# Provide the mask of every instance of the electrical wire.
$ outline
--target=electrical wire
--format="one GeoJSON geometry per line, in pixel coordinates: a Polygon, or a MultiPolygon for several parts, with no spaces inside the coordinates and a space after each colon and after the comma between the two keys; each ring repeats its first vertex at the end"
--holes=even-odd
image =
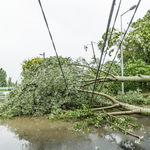
{"type": "MultiPolygon", "coordinates": [[[[105,54],[105,56],[104,56],[102,65],[100,66],[103,66],[106,56],[110,42],[114,28],[118,15],[118,13],[120,9],[120,7],[122,0],[120,0],[120,1],[116,14],[114,22],[112,28],[111,32],[108,43],[105,54]]],[[[99,69],[101,70],[102,68],[102,67],[99,69]]]]}
{"type": "Polygon", "coordinates": [[[64,72],[63,74],[63,70],[61,66],[61,65],[57,51],[53,40],[52,35],[50,31],[49,27],[45,14],[40,0],[38,0],[40,6],[44,19],[45,22],[47,27],[50,38],[55,52],[56,56],[58,60],[59,65],[64,79],[65,85],[66,83],[66,88],[68,89],[67,83],[65,77],[64,72]]]}
{"type": "MultiPolygon", "coordinates": [[[[97,72],[95,81],[93,89],[92,96],[90,104],[91,105],[93,98],[93,94],[96,87],[96,82],[100,71],[101,74],[101,72],[100,67],[104,51],[106,44],[106,42],[107,38],[110,25],[112,17],[113,11],[114,11],[114,7],[116,0],[113,0],[110,13],[108,21],[107,26],[105,37],[102,49],[102,54],[101,52],[100,60],[97,72]]],[[[48,30],[50,38],[52,42],[53,47],[55,51],[59,64],[64,80],[64,81],[66,85],[67,90],[68,88],[67,83],[64,75],[63,70],[61,66],[61,65],[58,54],[56,50],[56,48],[53,40],[52,35],[49,28],[48,23],[46,19],[46,15],[45,17],[44,11],[42,7],[41,1],[39,0],[38,0],[43,16],[48,30]]],[[[139,1],[136,8],[134,13],[127,28],[126,32],[125,32],[120,44],[113,60],[109,68],[108,72],[109,74],[109,72],[116,57],[123,41],[131,24],[135,14],[139,5],[141,1],[142,0],[139,0],[139,1]]],[[[106,50],[107,51],[110,41],[112,34],[114,28],[112,28],[112,29],[109,40],[108,45],[106,50]]],[[[119,9],[119,7],[115,18],[114,24],[115,24],[117,17],[119,9]]],[[[106,56],[106,52],[105,53],[105,57],[104,55],[103,64],[106,56]]],[[[107,75],[104,80],[105,82],[105,80],[108,75],[107,73],[107,75]]],[[[103,84],[101,87],[102,89],[103,84]]],[[[120,0],[120,2],[121,4],[121,0],[120,0]]],[[[120,8],[120,3],[119,6],[120,8]]]]}
{"type": "MultiPolygon", "coordinates": [[[[105,54],[103,60],[103,62],[101,66],[100,70],[102,70],[102,68],[104,65],[104,63],[108,49],[112,35],[115,25],[118,15],[120,8],[122,0],[120,0],[116,14],[115,18],[111,31],[109,38],[108,43],[105,54]]],[[[116,82],[115,80],[113,84],[110,88],[111,89],[116,82]]],[[[103,81],[103,83],[102,86],[104,83],[103,81]]],[[[101,86],[100,89],[101,91],[101,86]]],[[[104,80],[105,82],[105,79],[104,80]]]]}
{"type": "Polygon", "coordinates": [[[107,38],[110,25],[112,17],[112,15],[113,13],[116,0],[113,0],[110,12],[108,21],[107,26],[105,37],[102,49],[102,54],[101,52],[100,60],[97,72],[95,81],[93,89],[92,96],[90,103],[90,107],[93,100],[93,94],[96,87],[96,83],[99,72],[100,66],[102,59],[102,55],[103,57],[104,50],[106,43],[107,38]]]}
{"type": "MultiPolygon", "coordinates": [[[[139,0],[139,1],[136,7],[132,17],[129,24],[128,25],[128,26],[123,36],[123,38],[122,38],[117,51],[116,52],[116,53],[112,62],[109,68],[108,73],[109,73],[115,59],[118,53],[118,51],[119,51],[125,37],[132,22],[136,12],[138,8],[141,1],[142,0],[139,0]]],[[[109,74],[107,74],[102,85],[101,84],[100,90],[101,90],[103,85],[104,85],[105,80],[108,75],[109,74]]]]}

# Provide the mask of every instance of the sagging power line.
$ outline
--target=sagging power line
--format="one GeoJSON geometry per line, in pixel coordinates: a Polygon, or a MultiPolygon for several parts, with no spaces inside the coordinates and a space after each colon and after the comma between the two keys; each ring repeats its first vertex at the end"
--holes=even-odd
{"type": "Polygon", "coordinates": [[[97,72],[95,81],[93,89],[92,96],[90,104],[91,105],[93,98],[93,94],[96,87],[97,78],[100,70],[101,73],[100,68],[100,67],[103,55],[105,46],[106,46],[106,44],[108,33],[110,26],[111,21],[113,13],[116,0],[113,0],[110,12],[108,21],[106,31],[105,37],[102,49],[102,54],[101,52],[100,60],[97,72]]]}
{"type": "MultiPolygon", "coordinates": [[[[109,38],[107,47],[105,51],[105,54],[103,59],[102,66],[103,66],[106,56],[109,45],[111,40],[112,34],[114,30],[115,25],[118,15],[120,8],[120,7],[122,0],[120,0],[120,1],[116,14],[115,18],[111,31],[109,38]]],[[[101,66],[100,71],[102,68],[101,66]]]]}
{"type": "Polygon", "coordinates": [[[61,64],[59,58],[55,45],[53,40],[52,35],[50,31],[49,27],[45,14],[40,0],[38,0],[40,6],[44,19],[45,22],[47,27],[50,38],[55,52],[56,56],[58,60],[59,65],[64,79],[65,85],[66,83],[66,88],[68,89],[67,83],[65,77],[61,64]]]}
{"type": "MultiPolygon", "coordinates": [[[[109,73],[115,59],[119,51],[125,37],[132,22],[136,12],[138,8],[141,1],[142,0],[139,0],[139,1],[136,7],[132,17],[125,32],[122,39],[121,40],[120,44],[119,45],[118,50],[117,50],[113,60],[111,63],[110,68],[109,66],[108,73],[109,73]]],[[[104,82],[103,82],[100,88],[101,91],[103,84],[104,86],[104,82]]],[[[106,76],[104,80],[105,81],[107,76],[109,75],[107,73],[106,76]]]]}

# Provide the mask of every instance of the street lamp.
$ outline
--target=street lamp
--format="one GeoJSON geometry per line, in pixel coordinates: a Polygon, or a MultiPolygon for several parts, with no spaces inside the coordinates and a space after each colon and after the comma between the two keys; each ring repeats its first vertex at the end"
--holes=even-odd
{"type": "MultiPolygon", "coordinates": [[[[121,22],[121,42],[122,40],[122,16],[127,13],[127,12],[132,10],[136,8],[136,5],[133,5],[132,7],[122,14],[121,14],[120,18],[121,22]]],[[[124,76],[123,67],[123,54],[122,43],[121,46],[121,68],[122,78],[124,76]]],[[[124,82],[122,82],[122,93],[124,93],[124,82]]]]}
{"type": "Polygon", "coordinates": [[[39,54],[43,56],[43,59],[45,59],[45,52],[42,53],[44,54],[39,54]]]}

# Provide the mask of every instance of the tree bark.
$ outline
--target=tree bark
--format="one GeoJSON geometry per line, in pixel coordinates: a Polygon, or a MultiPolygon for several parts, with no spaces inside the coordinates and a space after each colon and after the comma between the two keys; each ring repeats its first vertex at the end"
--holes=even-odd
{"type": "MultiPolygon", "coordinates": [[[[108,77],[101,77],[96,80],[99,82],[110,82],[114,81],[123,82],[150,82],[150,76],[146,75],[142,75],[142,77],[138,76],[123,76],[125,77],[120,76],[108,77]]],[[[95,81],[95,79],[88,79],[90,80],[86,80],[82,82],[88,82],[86,83],[90,82],[91,83],[95,81]]]]}

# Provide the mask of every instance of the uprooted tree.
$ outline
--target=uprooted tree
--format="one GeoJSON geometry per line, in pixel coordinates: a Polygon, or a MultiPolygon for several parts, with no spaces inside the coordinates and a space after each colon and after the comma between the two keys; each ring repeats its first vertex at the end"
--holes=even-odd
{"type": "Polygon", "coordinates": [[[50,58],[39,62],[40,63],[33,64],[29,67],[23,70],[22,75],[24,77],[21,84],[16,87],[10,92],[5,101],[0,107],[0,115],[2,118],[9,117],[25,115],[39,115],[50,114],[48,118],[52,121],[56,119],[64,119],[69,120],[74,118],[76,121],[85,119],[85,123],[82,126],[78,121],[75,125],[76,128],[80,127],[85,128],[89,125],[92,124],[99,128],[99,124],[105,121],[111,124],[111,128],[114,129],[115,127],[119,128],[124,132],[140,138],[139,136],[129,132],[130,128],[136,128],[137,126],[134,122],[132,125],[133,118],[125,117],[117,117],[113,115],[131,114],[135,113],[147,115],[150,115],[150,109],[136,106],[121,102],[106,93],[106,88],[103,88],[100,92],[100,83],[113,81],[120,82],[124,81],[137,82],[150,82],[150,76],[140,75],[136,77],[119,77],[105,71],[101,70],[102,74],[108,74],[105,81],[104,77],[99,77],[97,81],[96,91],[92,92],[94,83],[95,79],[94,75],[97,68],[93,65],[86,62],[85,59],[79,59],[75,61],[70,58],[65,58],[59,57],[66,80],[65,84],[60,67],[55,56],[50,58]],[[122,111],[110,112],[106,112],[106,109],[110,109],[115,108],[122,109],[122,111]],[[95,94],[91,102],[92,93],[95,94]]]}

